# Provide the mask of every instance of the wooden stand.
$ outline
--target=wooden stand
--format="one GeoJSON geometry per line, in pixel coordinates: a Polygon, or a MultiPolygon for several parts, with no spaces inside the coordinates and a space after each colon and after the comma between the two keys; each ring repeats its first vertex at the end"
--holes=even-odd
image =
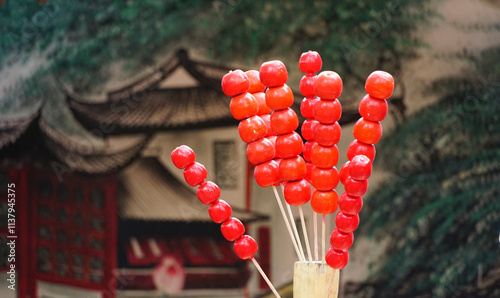
{"type": "Polygon", "coordinates": [[[324,298],[322,297],[334,298],[338,298],[339,278],[339,270],[334,270],[325,263],[321,262],[296,262],[294,267],[293,290],[293,298],[306,298],[315,297],[324,298]]]}

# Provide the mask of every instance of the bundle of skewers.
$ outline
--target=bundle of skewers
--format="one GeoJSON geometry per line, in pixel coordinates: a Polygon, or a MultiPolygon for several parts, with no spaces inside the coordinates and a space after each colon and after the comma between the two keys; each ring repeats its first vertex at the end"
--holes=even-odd
{"type": "MultiPolygon", "coordinates": [[[[349,258],[348,250],[353,244],[355,231],[359,223],[359,212],[363,205],[362,197],[368,189],[368,179],[372,171],[372,163],[375,157],[375,145],[383,135],[381,122],[387,114],[388,106],[386,100],[393,94],[394,80],[389,73],[377,70],[368,76],[365,86],[366,93],[359,105],[360,118],[353,127],[355,140],[349,145],[347,152],[348,161],[338,171],[336,167],[339,159],[338,143],[341,137],[341,128],[338,122],[343,111],[339,100],[343,87],[342,78],[335,71],[324,71],[318,74],[322,66],[321,56],[313,50],[302,54],[299,60],[300,70],[304,73],[299,86],[304,98],[301,103],[300,111],[305,120],[301,127],[301,135],[297,132],[299,121],[297,114],[291,108],[295,98],[292,89],[287,85],[288,73],[285,65],[279,60],[264,62],[258,70],[233,70],[224,76],[221,83],[223,91],[230,99],[230,109],[234,118],[240,121],[238,127],[240,137],[247,144],[247,158],[254,166],[254,179],[260,187],[271,187],[298,259],[294,269],[294,297],[337,297],[338,291],[339,271],[347,265],[349,258]],[[310,202],[313,212],[313,237],[310,241],[305,223],[303,205],[310,202]],[[326,251],[326,216],[336,212],[335,227],[330,236],[330,247],[326,251]],[[302,242],[293,216],[292,207],[297,208],[300,217],[304,241],[302,242]],[[340,181],[344,186],[345,192],[339,197],[335,189],[340,181]],[[318,234],[318,214],[321,214],[321,245],[318,234]]],[[[236,217],[231,217],[232,212],[229,203],[219,199],[221,190],[214,182],[206,181],[207,171],[203,165],[195,161],[195,154],[191,148],[183,145],[174,150],[171,155],[174,165],[183,170],[185,179],[190,186],[197,187],[197,196],[203,204],[210,205],[208,212],[213,221],[221,225],[221,232],[228,241],[234,241],[234,250],[241,259],[250,259],[276,296],[280,295],[255,259],[258,246],[255,240],[245,233],[244,225],[236,217]]]]}

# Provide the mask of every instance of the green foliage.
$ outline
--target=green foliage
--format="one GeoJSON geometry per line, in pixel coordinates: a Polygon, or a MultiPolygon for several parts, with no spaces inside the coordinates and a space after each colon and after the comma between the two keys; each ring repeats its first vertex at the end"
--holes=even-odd
{"type": "Polygon", "coordinates": [[[369,278],[369,283],[376,284],[375,297],[426,295],[441,297],[477,295],[492,295],[487,289],[485,294],[480,294],[476,287],[479,263],[486,274],[500,264],[499,226],[500,218],[500,187],[500,117],[500,84],[488,76],[490,70],[500,67],[500,51],[485,51],[478,61],[478,78],[483,80],[471,82],[452,80],[439,83],[439,87],[450,92],[443,100],[411,117],[380,144],[378,162],[392,172],[391,178],[368,198],[361,216],[367,220],[362,221],[360,233],[368,233],[377,237],[383,237],[389,234],[394,235],[387,252],[387,260],[381,269],[369,278]]]}

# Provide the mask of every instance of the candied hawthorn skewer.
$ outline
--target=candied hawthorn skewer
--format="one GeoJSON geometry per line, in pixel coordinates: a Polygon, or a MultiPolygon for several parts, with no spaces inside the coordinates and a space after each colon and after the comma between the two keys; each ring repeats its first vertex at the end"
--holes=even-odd
{"type": "MultiPolygon", "coordinates": [[[[311,162],[311,149],[316,144],[314,141],[314,129],[318,121],[314,119],[314,106],[319,100],[314,91],[314,83],[317,77],[316,72],[320,71],[322,64],[322,60],[319,54],[315,51],[309,51],[301,54],[299,61],[299,68],[305,75],[301,78],[299,86],[301,92],[304,97],[301,103],[300,109],[302,116],[307,119],[302,124],[301,130],[302,136],[306,141],[303,147],[303,156],[306,163],[306,174],[305,179],[311,184],[311,173],[315,166],[311,162]]],[[[315,261],[318,261],[318,250],[317,213],[313,212],[314,243],[315,261]]],[[[307,232],[305,225],[302,208],[300,207],[302,225],[305,236],[307,232]]],[[[308,254],[310,249],[308,243],[308,254]]]]}
{"type": "Polygon", "coordinates": [[[362,117],[355,124],[353,133],[356,140],[351,143],[347,151],[348,160],[341,169],[339,176],[345,187],[345,191],[339,199],[339,211],[335,219],[336,227],[332,233],[330,240],[331,246],[326,256],[327,263],[334,269],[341,269],[345,267],[349,260],[348,248],[353,244],[353,233],[359,224],[359,212],[363,205],[362,195],[364,195],[368,187],[368,179],[372,170],[372,163],[375,157],[375,145],[380,139],[382,135],[382,126],[380,122],[386,117],[388,109],[386,99],[391,96],[394,88],[394,80],[389,73],[382,71],[376,71],[368,76],[365,85],[365,89],[368,94],[360,101],[359,112],[362,117]]]}
{"type": "Polygon", "coordinates": [[[338,121],[341,116],[342,110],[340,102],[337,98],[341,95],[343,86],[341,78],[336,72],[330,71],[323,71],[318,76],[314,84],[315,93],[321,98],[314,106],[314,116],[318,123],[314,130],[314,139],[316,143],[311,150],[311,160],[315,167],[313,169],[311,173],[311,181],[312,185],[315,189],[312,195],[311,202],[311,206],[315,212],[322,214],[322,255],[325,256],[326,220],[326,214],[334,213],[337,209],[338,195],[335,189],[339,181],[339,175],[336,166],[339,156],[337,145],[341,137],[341,129],[338,121]]]}
{"type": "MultiPolygon", "coordinates": [[[[228,73],[222,78],[221,85],[224,93],[228,96],[235,96],[231,99],[230,106],[231,112],[234,118],[238,120],[243,120],[239,124],[238,129],[241,139],[247,143],[247,156],[249,161],[255,165],[254,176],[258,185],[262,187],[273,186],[280,183],[279,167],[279,163],[272,159],[276,157],[275,148],[275,142],[272,135],[274,134],[270,128],[270,122],[266,117],[271,110],[267,105],[265,101],[265,96],[263,92],[265,87],[261,82],[259,76],[259,72],[255,70],[251,70],[244,73],[240,70],[236,70],[228,73]],[[257,115],[262,113],[262,117],[257,115]]],[[[296,240],[294,236],[278,195],[276,198],[284,219],[297,255],[301,258],[301,254],[296,240]]]]}
{"type": "Polygon", "coordinates": [[[196,157],[194,151],[186,145],[182,145],[173,150],[171,154],[172,161],[177,168],[184,169],[184,176],[186,181],[189,185],[194,187],[199,186],[196,192],[199,200],[206,205],[211,205],[208,209],[211,219],[216,223],[221,223],[221,234],[229,241],[234,241],[234,250],[238,257],[244,260],[248,259],[252,261],[259,272],[272,290],[276,297],[280,296],[254,257],[258,249],[256,241],[250,236],[245,234],[245,228],[242,222],[235,217],[231,217],[232,209],[228,203],[219,199],[221,193],[218,185],[210,181],[204,181],[207,177],[207,171],[202,164],[195,162],[196,157]]]}

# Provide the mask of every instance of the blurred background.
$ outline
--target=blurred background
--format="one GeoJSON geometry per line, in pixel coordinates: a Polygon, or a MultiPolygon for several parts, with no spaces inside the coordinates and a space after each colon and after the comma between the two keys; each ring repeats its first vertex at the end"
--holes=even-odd
{"type": "MultiPolygon", "coordinates": [[[[302,74],[297,63],[302,52],[315,49],[323,59],[323,70],[335,70],[343,79],[340,157],[339,166],[347,160],[345,151],[353,139],[352,128],[359,116],[357,107],[364,94],[364,80],[377,68],[392,73],[397,87],[389,101],[389,109],[370,180],[348,265],[341,272],[340,297],[500,297],[500,113],[500,0],[285,1],[257,0],[178,1],[164,0],[69,1],[55,0],[0,0],[0,270],[5,273],[0,281],[0,297],[268,297],[270,290],[251,265],[238,259],[207,211],[170,160],[170,151],[184,143],[194,149],[198,161],[208,168],[208,179],[219,184],[222,198],[232,205],[234,215],[244,222],[248,233],[260,244],[256,258],[284,297],[290,297],[295,256],[271,189],[258,187],[253,178],[253,168],[246,158],[246,145],[240,138],[219,80],[231,69],[258,69],[264,61],[279,59],[286,64],[298,114],[302,98],[298,86],[302,74]],[[15,214],[15,225],[8,225],[8,214],[15,214]],[[165,279],[163,284],[154,283],[155,274],[165,279]],[[15,265],[15,279],[10,279],[11,264],[15,265]],[[15,247],[7,245],[15,235],[15,247]]],[[[307,231],[312,231],[312,211],[308,203],[305,207],[307,231]]],[[[334,214],[327,217],[327,233],[334,229],[334,214]]]]}

